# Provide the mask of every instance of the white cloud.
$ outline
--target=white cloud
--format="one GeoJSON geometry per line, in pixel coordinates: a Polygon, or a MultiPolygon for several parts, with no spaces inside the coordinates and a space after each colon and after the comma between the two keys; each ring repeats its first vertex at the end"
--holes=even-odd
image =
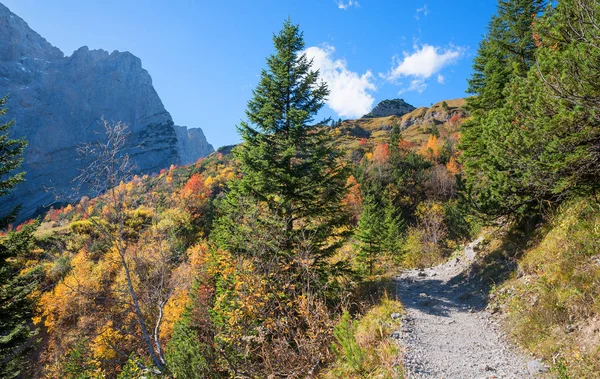
{"type": "Polygon", "coordinates": [[[359,7],[359,5],[358,1],[352,0],[345,1],[343,0],[338,0],[337,3],[338,8],[343,10],[347,10],[349,8],[353,6],[355,7],[359,7]]]}
{"type": "Polygon", "coordinates": [[[427,5],[426,3],[423,7],[419,8],[416,10],[415,19],[419,20],[421,15],[426,16],[429,14],[429,10],[427,5]]]}
{"type": "Polygon", "coordinates": [[[396,57],[396,65],[388,76],[388,79],[394,80],[403,76],[413,76],[417,77],[428,78],[440,71],[444,67],[456,61],[462,54],[462,49],[458,48],[445,50],[440,53],[440,48],[425,44],[420,49],[416,46],[416,51],[411,54],[404,52],[404,56],[401,60],[396,57]]]}
{"type": "Polygon", "coordinates": [[[407,92],[414,91],[421,93],[426,89],[427,85],[425,82],[425,79],[419,78],[411,80],[411,81],[409,86],[400,90],[399,93],[400,94],[407,92]]]}
{"type": "Polygon", "coordinates": [[[401,78],[405,77],[412,78],[411,86],[404,90],[408,91],[412,90],[422,92],[427,86],[426,80],[438,73],[437,81],[443,84],[445,78],[439,73],[443,68],[459,59],[463,53],[463,49],[459,47],[453,47],[442,50],[441,48],[425,44],[420,47],[415,46],[415,51],[411,53],[405,52],[402,58],[394,57],[391,71],[387,75],[380,75],[389,81],[394,82],[401,78]]]}
{"type": "Polygon", "coordinates": [[[442,74],[438,74],[437,78],[437,82],[440,84],[445,84],[445,78],[442,74]]]}
{"type": "Polygon", "coordinates": [[[370,94],[377,89],[372,72],[368,71],[361,75],[348,69],[346,60],[340,59],[333,59],[332,56],[335,51],[335,47],[328,45],[324,45],[321,47],[309,47],[304,51],[309,59],[313,59],[313,69],[320,69],[320,78],[324,80],[328,85],[330,92],[327,102],[328,106],[341,117],[359,117],[369,112],[372,108],[375,98],[370,94]]]}

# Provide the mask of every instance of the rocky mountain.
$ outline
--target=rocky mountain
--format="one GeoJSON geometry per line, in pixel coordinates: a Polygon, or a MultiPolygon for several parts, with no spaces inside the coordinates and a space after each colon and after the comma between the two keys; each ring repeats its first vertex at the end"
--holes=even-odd
{"type": "Polygon", "coordinates": [[[371,112],[363,116],[362,118],[372,118],[394,116],[402,116],[415,110],[416,108],[411,105],[407,103],[402,99],[394,99],[390,100],[385,100],[376,105],[371,112]]]}
{"type": "Polygon", "coordinates": [[[139,173],[151,173],[174,164],[186,164],[213,152],[213,147],[207,142],[201,129],[191,129],[175,125],[171,116],[162,103],[152,84],[151,76],[143,67],[140,59],[128,52],[107,52],[103,50],[89,50],[85,45],[68,57],[30,28],[24,21],[0,3],[0,97],[10,93],[8,104],[10,118],[14,118],[13,137],[24,137],[30,142],[25,154],[22,169],[27,172],[26,179],[0,206],[0,213],[12,204],[20,203],[23,207],[21,217],[29,217],[54,202],[57,194],[68,195],[73,185],[72,180],[86,163],[78,158],[77,148],[83,144],[100,140],[101,119],[128,123],[130,133],[127,149],[139,173]]]}
{"type": "Polygon", "coordinates": [[[195,162],[198,158],[206,156],[214,151],[213,147],[207,140],[201,128],[188,128],[185,126],[179,126],[175,125],[174,127],[177,135],[178,143],[178,150],[182,164],[187,165],[195,162]]]}
{"type": "Polygon", "coordinates": [[[363,156],[364,149],[380,143],[388,143],[393,125],[399,125],[403,140],[409,144],[411,149],[418,149],[427,142],[432,131],[436,129],[440,135],[459,133],[458,126],[468,115],[465,106],[465,99],[459,98],[441,101],[428,107],[420,107],[401,116],[394,115],[382,117],[362,118],[351,120],[345,120],[331,129],[333,137],[337,146],[348,154],[350,159],[358,165],[363,156]]]}

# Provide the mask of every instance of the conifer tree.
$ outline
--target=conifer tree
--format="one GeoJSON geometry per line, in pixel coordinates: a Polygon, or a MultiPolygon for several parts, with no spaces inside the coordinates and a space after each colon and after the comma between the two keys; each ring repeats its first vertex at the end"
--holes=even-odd
{"type": "Polygon", "coordinates": [[[402,240],[402,235],[404,228],[404,222],[401,214],[396,208],[393,203],[391,196],[388,195],[383,198],[384,203],[383,216],[383,226],[382,230],[384,235],[383,246],[385,250],[388,254],[393,255],[399,252],[402,240]]]}
{"type": "Polygon", "coordinates": [[[393,255],[399,252],[402,240],[402,235],[404,228],[404,224],[400,210],[395,207],[391,195],[386,190],[384,196],[378,196],[370,194],[365,194],[363,201],[363,211],[360,216],[355,236],[358,241],[357,247],[358,251],[357,257],[359,263],[365,266],[370,276],[374,273],[375,262],[384,254],[388,254],[393,255]]]}
{"type": "MultiPolygon", "coordinates": [[[[0,197],[5,196],[18,184],[24,181],[24,172],[15,173],[14,171],[21,165],[23,153],[27,143],[24,139],[11,139],[9,135],[10,128],[14,125],[14,119],[0,125],[0,197]]],[[[0,229],[4,228],[15,219],[19,208],[15,207],[6,215],[0,215],[0,229]]],[[[8,96],[0,99],[0,116],[6,115],[7,110],[5,107],[8,96]]]]}
{"type": "Polygon", "coordinates": [[[304,53],[303,36],[298,27],[287,20],[279,34],[274,36],[275,53],[267,58],[267,65],[247,107],[247,121],[238,126],[243,142],[234,152],[240,163],[241,178],[230,184],[228,193],[219,206],[220,216],[211,237],[230,259],[235,259],[234,271],[239,279],[232,278],[233,275],[217,275],[215,282],[215,304],[211,313],[215,328],[215,341],[232,373],[249,377],[293,377],[308,376],[322,361],[321,355],[331,343],[330,324],[344,289],[339,279],[348,274],[345,262],[333,263],[328,259],[344,241],[347,216],[342,200],[345,194],[348,171],[343,162],[341,153],[334,149],[329,135],[328,120],[315,124],[314,117],[323,106],[329,91],[304,53]],[[247,304],[248,293],[239,290],[250,285],[257,299],[252,312],[240,312],[240,304],[247,304]],[[235,338],[241,332],[256,339],[235,338]],[[251,277],[251,284],[243,277],[251,277]]]}
{"type": "Polygon", "coordinates": [[[478,138],[485,143],[485,149],[478,153],[469,148],[465,152],[471,197],[482,212],[492,216],[539,214],[541,208],[555,205],[569,196],[596,192],[599,185],[600,137],[600,86],[596,78],[600,68],[600,49],[595,41],[600,39],[600,4],[577,0],[564,0],[539,19],[534,30],[536,39],[535,66],[531,67],[526,77],[513,78],[505,90],[505,101],[479,119],[486,121],[478,138]]]}
{"type": "Polygon", "coordinates": [[[487,35],[481,42],[473,66],[474,72],[468,83],[468,92],[476,96],[469,99],[468,105],[472,111],[477,110],[489,110],[501,105],[505,96],[504,89],[512,77],[525,77],[535,59],[535,42],[533,36],[532,25],[535,19],[545,8],[546,0],[498,0],[497,13],[490,22],[487,35]]]}
{"type": "MultiPolygon", "coordinates": [[[[22,274],[24,256],[31,250],[35,224],[25,226],[21,232],[12,231],[6,237],[0,237],[0,377],[10,378],[18,376],[23,368],[22,357],[26,350],[28,339],[35,333],[30,326],[33,309],[29,296],[36,286],[34,272],[22,274]]],[[[13,173],[22,163],[22,156],[26,143],[23,139],[17,140],[9,138],[9,131],[15,121],[10,121],[0,126],[0,197],[7,195],[14,186],[24,180],[24,173],[13,173]]],[[[9,214],[0,216],[0,228],[4,227],[13,220],[19,208],[14,208],[9,214]]],[[[4,115],[7,111],[5,107],[7,96],[0,100],[0,115],[4,115]]]]}
{"type": "Polygon", "coordinates": [[[170,371],[177,378],[191,379],[199,377],[208,378],[214,378],[219,377],[219,373],[212,369],[207,358],[210,355],[207,348],[199,339],[192,321],[190,310],[185,310],[181,320],[175,324],[172,335],[167,346],[166,360],[170,371]]]}
{"type": "Polygon", "coordinates": [[[402,138],[399,124],[396,122],[393,123],[392,129],[390,133],[390,141],[389,145],[390,151],[390,159],[391,159],[399,154],[399,142],[400,144],[402,138]]]}
{"type": "Polygon", "coordinates": [[[343,223],[345,215],[341,207],[341,200],[345,192],[345,185],[348,173],[340,159],[342,155],[331,146],[325,122],[314,123],[314,117],[323,106],[329,92],[326,84],[320,81],[318,71],[311,70],[312,64],[303,52],[304,46],[303,36],[298,27],[287,20],[281,32],[273,37],[276,53],[267,58],[267,69],[262,71],[258,87],[253,91],[254,97],[249,101],[246,113],[248,122],[242,122],[238,128],[244,142],[235,153],[241,164],[242,178],[239,183],[239,194],[253,197],[262,202],[284,222],[284,233],[288,236],[286,246],[281,246],[282,251],[289,255],[294,255],[294,241],[298,233],[311,236],[315,262],[318,267],[339,246],[326,241],[335,234],[335,228],[343,223]]]}
{"type": "Polygon", "coordinates": [[[378,206],[373,196],[368,195],[363,198],[363,211],[358,222],[358,228],[355,236],[358,241],[358,251],[357,258],[358,262],[365,266],[369,275],[373,275],[374,264],[384,249],[384,243],[386,235],[385,227],[382,222],[382,216],[378,211],[378,206]]]}
{"type": "Polygon", "coordinates": [[[10,231],[7,236],[0,238],[0,378],[17,378],[25,367],[23,359],[25,354],[30,346],[29,340],[37,331],[32,328],[31,319],[33,315],[33,305],[30,296],[37,286],[37,280],[39,273],[34,270],[22,272],[27,255],[33,248],[33,234],[36,228],[36,224],[30,224],[23,227],[21,231],[10,231]]]}
{"type": "Polygon", "coordinates": [[[462,159],[465,167],[466,179],[466,197],[474,208],[486,215],[497,216],[514,212],[514,207],[502,207],[501,193],[512,186],[506,182],[506,174],[511,171],[497,154],[506,152],[506,148],[503,144],[507,137],[506,132],[515,125],[506,125],[506,128],[499,128],[498,123],[492,120],[496,116],[502,116],[499,110],[505,105],[508,87],[511,82],[526,77],[535,60],[536,47],[532,27],[536,17],[543,11],[546,4],[546,0],[499,0],[497,13],[490,23],[487,35],[481,43],[473,66],[474,72],[469,82],[468,91],[476,96],[468,99],[467,106],[472,115],[472,119],[462,125],[461,147],[464,152],[462,159]]]}

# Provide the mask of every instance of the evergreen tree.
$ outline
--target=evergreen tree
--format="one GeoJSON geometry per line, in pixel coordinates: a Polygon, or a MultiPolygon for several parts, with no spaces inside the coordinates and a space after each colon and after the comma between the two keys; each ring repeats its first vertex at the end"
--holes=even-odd
{"type": "Polygon", "coordinates": [[[369,275],[373,275],[374,264],[384,249],[385,233],[385,229],[381,219],[381,215],[378,211],[378,206],[373,196],[368,195],[363,198],[363,210],[358,222],[358,226],[355,237],[358,241],[358,250],[357,259],[359,263],[365,266],[369,275]]]}
{"type": "Polygon", "coordinates": [[[345,194],[348,171],[343,162],[341,153],[334,149],[326,122],[314,123],[314,117],[323,106],[329,92],[303,51],[304,45],[303,36],[298,27],[288,20],[279,34],[274,36],[275,53],[267,58],[267,65],[247,107],[247,122],[242,122],[238,128],[244,142],[234,152],[240,163],[242,177],[230,184],[229,192],[219,206],[220,216],[211,237],[227,257],[235,257],[234,275],[217,275],[215,287],[216,299],[211,314],[215,327],[215,341],[231,372],[251,377],[290,376],[307,376],[321,361],[320,353],[331,344],[329,326],[344,289],[340,281],[349,274],[346,262],[332,263],[329,258],[344,243],[348,216],[343,208],[342,199],[345,194]],[[249,277],[262,292],[252,311],[238,317],[240,303],[247,303],[248,296],[239,289],[248,287],[247,281],[240,278],[249,277]],[[241,332],[256,339],[230,338],[241,332]],[[236,283],[235,275],[242,281],[236,283]]]}
{"type": "Polygon", "coordinates": [[[493,215],[526,214],[541,207],[556,204],[572,194],[596,192],[599,184],[600,170],[598,163],[600,159],[600,86],[595,78],[600,70],[600,50],[594,42],[600,38],[600,4],[574,0],[568,0],[559,3],[557,7],[539,20],[536,30],[538,49],[535,57],[538,65],[531,68],[527,77],[514,79],[507,88],[505,104],[486,115],[487,128],[481,137],[487,141],[488,151],[469,167],[478,169],[474,196],[485,213],[493,215]]]}
{"type": "Polygon", "coordinates": [[[404,224],[400,210],[394,206],[392,197],[390,191],[384,190],[375,195],[366,193],[363,198],[363,210],[359,219],[355,237],[358,241],[357,247],[358,249],[357,259],[359,263],[366,267],[369,275],[373,275],[375,265],[378,259],[384,254],[395,255],[400,249],[404,224]]]}
{"type": "Polygon", "coordinates": [[[399,145],[402,139],[402,137],[400,129],[400,125],[396,122],[394,122],[390,134],[390,141],[389,145],[390,151],[390,159],[392,159],[392,156],[395,155],[399,154],[399,145]]]}
{"type": "Polygon", "coordinates": [[[35,333],[31,321],[33,314],[32,300],[29,296],[35,290],[39,273],[35,269],[25,273],[21,272],[24,267],[24,260],[33,247],[33,234],[36,224],[27,225],[19,232],[13,231],[0,239],[0,378],[7,378],[17,377],[24,367],[23,357],[30,345],[29,340],[35,333]]]}
{"type": "Polygon", "coordinates": [[[167,346],[166,360],[170,373],[177,378],[191,379],[199,377],[206,378],[214,378],[219,377],[219,373],[215,371],[211,364],[207,358],[211,356],[211,351],[199,338],[192,320],[191,312],[188,308],[183,314],[182,319],[174,325],[173,332],[167,346]]]}
{"type": "Polygon", "coordinates": [[[532,25],[536,16],[542,12],[546,5],[546,0],[498,0],[497,14],[492,19],[488,27],[488,33],[480,44],[473,66],[474,72],[469,82],[468,92],[477,96],[469,99],[468,107],[472,110],[489,110],[501,105],[505,96],[504,89],[512,77],[525,77],[535,59],[535,42],[533,36],[532,25]]]}
{"type": "MultiPolygon", "coordinates": [[[[538,153],[529,172],[537,178],[537,192],[546,191],[551,201],[561,200],[572,193],[594,193],[597,199],[600,185],[600,83],[597,76],[600,71],[600,5],[599,1],[565,0],[558,3],[556,8],[540,21],[536,31],[538,48],[537,55],[538,69],[533,69],[528,78],[540,90],[533,90],[527,86],[518,86],[519,96],[528,96],[529,104],[515,103],[515,120],[522,118],[521,112],[525,112],[527,138],[537,141],[544,149],[527,150],[538,153]],[[529,111],[528,104],[534,105],[535,112],[529,111]],[[523,105],[525,109],[519,109],[518,105],[523,105]]],[[[515,98],[517,102],[523,99],[515,98]]]]}
{"type": "Polygon", "coordinates": [[[499,110],[506,105],[509,83],[526,77],[535,60],[536,47],[532,27],[535,17],[543,11],[546,3],[544,0],[498,0],[498,14],[493,17],[488,30],[488,34],[480,44],[477,56],[474,61],[474,73],[469,82],[468,91],[476,95],[468,100],[467,105],[472,115],[472,119],[462,125],[461,147],[464,152],[462,159],[465,167],[466,177],[466,197],[472,205],[483,214],[496,216],[514,212],[514,206],[503,207],[502,194],[512,186],[504,179],[511,169],[498,154],[503,155],[508,151],[503,145],[513,125],[498,126],[496,116],[505,117],[499,110]]]}
{"type": "MultiPolygon", "coordinates": [[[[0,377],[7,378],[17,377],[25,366],[23,362],[23,356],[27,350],[29,338],[34,335],[34,331],[31,327],[31,318],[33,314],[32,304],[29,296],[36,287],[36,272],[21,273],[24,266],[23,261],[32,248],[35,225],[26,225],[21,232],[12,231],[6,237],[0,237],[0,377]]],[[[23,180],[24,173],[14,174],[14,170],[18,168],[22,160],[23,151],[26,145],[26,141],[10,139],[8,135],[10,127],[15,123],[10,121],[0,126],[0,180],[0,197],[7,195],[14,186],[23,180]]],[[[16,215],[18,208],[14,208],[8,215],[0,216],[0,228],[6,226],[16,215]]],[[[4,115],[7,111],[4,107],[7,97],[0,99],[0,115],[4,115]]]]}
{"type": "MultiPolygon", "coordinates": [[[[12,120],[0,125],[0,197],[5,196],[19,183],[24,180],[25,172],[15,173],[14,171],[21,165],[23,153],[27,143],[24,139],[11,139],[9,135],[10,128],[14,125],[14,120],[12,120]]],[[[15,207],[8,215],[0,215],[0,229],[4,228],[15,219],[19,208],[15,207]]],[[[8,95],[0,99],[0,116],[6,115],[7,110],[5,107],[8,95]]]]}
{"type": "Polygon", "coordinates": [[[391,196],[388,195],[383,198],[384,204],[382,230],[384,235],[383,246],[386,252],[391,255],[397,254],[400,250],[402,239],[402,235],[404,228],[404,224],[401,213],[394,205],[391,196]]]}
{"type": "Polygon", "coordinates": [[[521,217],[540,213],[542,207],[552,206],[570,196],[582,193],[596,193],[599,185],[600,168],[600,86],[596,77],[600,71],[600,50],[595,42],[600,39],[600,6],[597,2],[563,0],[538,19],[530,32],[524,11],[539,10],[540,2],[531,2],[535,7],[516,7],[520,2],[509,2],[513,7],[505,7],[504,16],[512,27],[497,27],[503,33],[495,33],[497,41],[489,39],[485,42],[497,48],[481,51],[476,63],[488,71],[476,70],[477,97],[469,102],[473,112],[473,120],[464,125],[462,142],[466,175],[467,194],[471,204],[484,215],[495,217],[507,215],[521,217]],[[500,64],[508,68],[507,61],[498,60],[503,57],[522,57],[512,62],[512,69],[506,79],[493,81],[492,71],[498,75],[500,64]],[[513,46],[506,50],[497,49],[504,46],[513,46]],[[497,101],[488,101],[495,95],[497,101]]]}
{"type": "Polygon", "coordinates": [[[294,242],[299,234],[311,235],[316,266],[326,265],[325,260],[339,245],[327,242],[335,234],[336,227],[342,225],[345,220],[341,205],[348,173],[341,161],[341,153],[332,148],[327,128],[323,127],[324,123],[313,124],[315,115],[323,107],[325,99],[329,92],[325,83],[318,80],[318,72],[311,69],[311,63],[303,52],[304,46],[303,36],[298,27],[288,20],[279,34],[273,37],[276,53],[267,59],[268,69],[262,71],[259,85],[254,91],[254,96],[249,102],[246,114],[249,122],[242,122],[238,129],[244,142],[235,153],[240,162],[243,175],[237,191],[232,194],[234,198],[240,195],[250,196],[262,202],[285,223],[283,232],[288,236],[286,246],[280,247],[285,255],[294,256],[294,242]]]}

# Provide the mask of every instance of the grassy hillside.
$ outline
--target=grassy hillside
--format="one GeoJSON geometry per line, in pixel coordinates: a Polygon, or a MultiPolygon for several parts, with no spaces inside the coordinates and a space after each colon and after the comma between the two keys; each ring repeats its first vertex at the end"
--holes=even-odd
{"type": "Polygon", "coordinates": [[[530,247],[520,245],[525,250],[518,262],[518,268],[507,281],[494,290],[493,297],[497,306],[502,308],[506,315],[506,327],[513,340],[553,365],[554,372],[561,378],[596,378],[600,370],[599,356],[600,348],[600,205],[595,198],[581,198],[564,203],[551,218],[550,222],[538,231],[530,247]]]}
{"type": "Polygon", "coordinates": [[[449,109],[442,108],[443,101],[437,103],[428,108],[422,107],[400,117],[394,116],[375,118],[364,118],[353,120],[344,120],[341,125],[334,127],[332,132],[341,147],[350,151],[360,148],[360,143],[363,138],[368,140],[369,146],[388,141],[390,132],[394,124],[400,125],[405,140],[414,144],[415,148],[426,142],[433,127],[439,127],[442,135],[449,132],[452,127],[449,122],[452,117],[456,116],[454,122],[457,127],[460,118],[467,117],[464,109],[465,103],[464,99],[445,100],[449,109]]]}

